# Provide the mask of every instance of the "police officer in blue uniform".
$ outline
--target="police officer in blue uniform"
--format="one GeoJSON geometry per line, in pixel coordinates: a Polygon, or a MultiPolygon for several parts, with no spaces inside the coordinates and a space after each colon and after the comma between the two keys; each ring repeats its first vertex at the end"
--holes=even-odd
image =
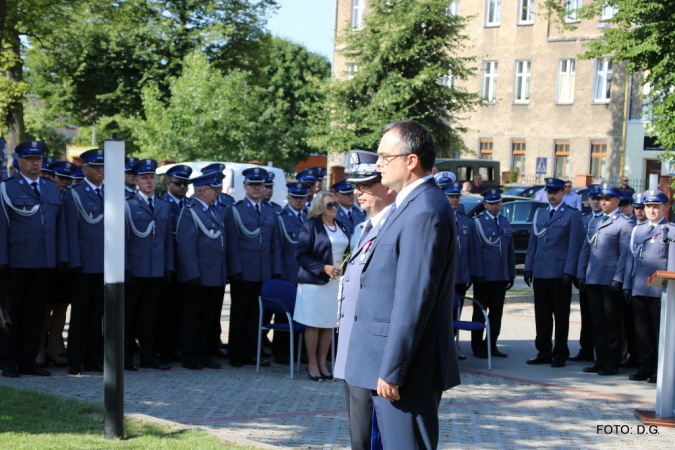
{"type": "Polygon", "coordinates": [[[316,182],[314,186],[314,192],[318,192],[322,189],[322,185],[327,173],[327,171],[326,167],[317,166],[310,168],[316,172],[316,182]]]}
{"type": "MultiPolygon", "coordinates": [[[[258,299],[264,281],[271,278],[281,278],[283,271],[281,260],[281,250],[282,244],[277,215],[272,208],[261,201],[266,171],[263,167],[248,168],[242,172],[245,178],[244,186],[246,197],[225,210],[225,229],[234,231],[227,236],[232,236],[228,242],[228,272],[231,284],[231,305],[228,350],[229,364],[234,367],[241,367],[245,364],[256,365],[258,310],[258,299]]],[[[263,360],[260,365],[268,366],[269,362],[263,360]]]]}
{"type": "Polygon", "coordinates": [[[49,180],[53,181],[53,177],[52,179],[53,174],[51,168],[50,169],[51,164],[55,161],[53,158],[49,157],[43,156],[42,163],[41,175],[40,176],[49,180]]]}
{"type": "Polygon", "coordinates": [[[48,277],[50,269],[63,269],[68,261],[66,228],[59,189],[53,182],[40,177],[42,157],[47,145],[39,141],[27,141],[19,144],[15,150],[19,156],[20,174],[0,182],[0,275],[5,295],[0,298],[0,364],[3,369],[3,377],[18,378],[20,373],[48,377],[49,372],[36,366],[36,359],[49,289],[48,277]]]}
{"type": "Polygon", "coordinates": [[[644,223],[648,221],[648,219],[646,215],[645,208],[643,193],[634,193],[633,196],[633,212],[635,216],[636,220],[636,225],[644,223]]]}
{"type": "MultiPolygon", "coordinates": [[[[235,203],[235,201],[233,197],[227,194],[223,193],[223,185],[221,179],[220,183],[216,183],[215,189],[218,195],[216,201],[213,205],[222,220],[225,209],[235,203]]],[[[201,169],[202,174],[224,173],[226,166],[222,163],[214,163],[206,166],[201,169]]]]}
{"type": "MultiPolygon", "coordinates": [[[[579,299],[581,319],[581,326],[579,342],[580,346],[579,352],[574,356],[568,358],[569,361],[578,362],[593,362],[595,358],[594,345],[594,336],[592,322],[590,315],[590,308],[588,304],[587,294],[585,289],[581,289],[575,277],[575,284],[579,289],[579,299]]],[[[598,184],[588,185],[589,193],[588,202],[591,208],[591,212],[582,213],[582,222],[584,231],[581,245],[583,248],[583,241],[592,239],[595,233],[597,226],[596,221],[603,216],[600,194],[601,190],[598,184]]]]}
{"type": "Polygon", "coordinates": [[[366,217],[365,213],[355,206],[354,187],[344,179],[333,184],[331,187],[339,204],[336,219],[344,225],[348,233],[350,239],[354,231],[355,226],[365,221],[366,217]]]}
{"type": "Polygon", "coordinates": [[[308,185],[307,201],[303,209],[304,209],[305,214],[308,214],[314,194],[317,190],[317,185],[320,186],[319,179],[322,176],[319,171],[315,168],[309,168],[301,171],[296,174],[296,178],[298,182],[304,183],[308,185]]]}
{"type": "MultiPolygon", "coordinates": [[[[639,366],[636,359],[637,346],[632,308],[630,302],[621,302],[622,331],[622,362],[620,367],[625,368],[635,368],[639,366]]],[[[634,227],[637,223],[637,218],[634,213],[633,202],[633,192],[632,187],[630,190],[624,189],[620,190],[622,194],[620,198],[619,207],[621,214],[629,220],[634,227]]]]}
{"type": "MultiPolygon", "coordinates": [[[[471,278],[474,285],[474,295],[488,311],[491,331],[491,356],[504,357],[508,356],[497,348],[496,342],[500,333],[503,308],[506,291],[512,287],[515,279],[515,252],[511,228],[508,219],[499,215],[502,204],[502,189],[491,189],[483,192],[485,211],[471,219],[471,227],[469,259],[470,263],[471,278]]],[[[482,331],[472,331],[472,349],[475,357],[487,359],[488,355],[488,346],[482,331]]],[[[478,305],[474,303],[472,321],[481,322],[485,321],[482,311],[478,305]]]]}
{"type": "Polygon", "coordinates": [[[82,166],[75,166],[72,172],[72,181],[73,179],[72,185],[76,185],[80,183],[85,177],[84,173],[83,168],[82,166]]]}
{"type": "Polygon", "coordinates": [[[74,282],[77,287],[72,298],[70,324],[68,338],[68,373],[75,375],[83,370],[103,372],[103,336],[102,331],[104,283],[104,151],[100,149],[92,149],[81,154],[85,178],[83,182],[66,190],[63,201],[68,234],[69,268],[74,277],[74,282]]]}
{"type": "Polygon", "coordinates": [[[447,171],[443,171],[434,175],[435,180],[439,188],[445,191],[446,188],[450,187],[450,185],[456,181],[456,177],[454,173],[447,171]]]}
{"type": "Polygon", "coordinates": [[[72,183],[72,173],[75,166],[74,164],[68,161],[63,160],[59,160],[54,162],[50,165],[50,169],[52,173],[52,180],[59,188],[63,197],[65,189],[69,187],[72,183]]]}
{"type": "Polygon", "coordinates": [[[577,277],[581,289],[586,289],[593,323],[596,359],[593,365],[582,369],[587,373],[595,373],[605,376],[617,374],[621,359],[621,313],[622,291],[632,229],[632,223],[620,213],[618,206],[622,192],[615,186],[603,181],[601,188],[601,205],[604,215],[595,224],[593,236],[585,241],[580,254],[577,277]]]}
{"type": "Polygon", "coordinates": [[[137,157],[125,157],[125,197],[135,194],[136,190],[135,176],[133,175],[132,170],[134,166],[139,160],[137,157]]]}
{"type": "Polygon", "coordinates": [[[172,282],[174,271],[173,229],[171,219],[171,207],[166,201],[155,196],[154,192],[156,185],[156,161],[149,159],[140,159],[132,169],[138,188],[137,192],[126,199],[126,248],[128,275],[125,285],[125,370],[137,371],[133,361],[133,341],[137,337],[140,350],[140,367],[167,370],[172,366],[160,362],[156,351],[155,338],[155,328],[163,283],[172,282]]]}
{"type": "Polygon", "coordinates": [[[546,189],[549,205],[540,207],[535,213],[526,256],[524,280],[528,286],[533,285],[534,291],[536,334],[535,345],[538,351],[537,356],[527,361],[528,364],[551,364],[551,367],[564,367],[569,356],[568,339],[572,284],[576,275],[576,271],[584,233],[580,212],[576,208],[563,203],[565,181],[557,178],[546,178],[546,189]],[[555,319],[555,347],[550,344],[555,319]]]}
{"type": "Polygon", "coordinates": [[[625,300],[631,304],[633,313],[636,338],[636,350],[635,359],[639,369],[636,373],[629,376],[629,380],[656,382],[656,373],[660,327],[661,301],[662,287],[650,287],[647,283],[649,277],[657,270],[675,271],[675,245],[671,239],[675,239],[675,225],[667,222],[664,217],[669,201],[668,196],[659,190],[650,190],[641,194],[648,221],[633,228],[630,243],[630,253],[627,260],[623,290],[625,300]]]}
{"type": "MultiPolygon", "coordinates": [[[[179,361],[181,312],[182,308],[182,297],[181,286],[174,280],[163,287],[162,300],[162,305],[159,310],[156,325],[156,345],[159,356],[160,362],[167,363],[174,361],[179,361]]],[[[176,244],[176,224],[182,208],[187,202],[186,195],[188,188],[188,183],[192,170],[191,166],[179,164],[171,167],[166,173],[166,182],[167,192],[162,198],[170,205],[174,247],[174,267],[178,269],[178,254],[176,244]]]]}
{"type": "Polygon", "coordinates": [[[632,198],[633,192],[629,190],[621,190],[621,195],[619,204],[619,208],[622,215],[631,221],[634,226],[637,220],[633,212],[633,196],[632,198]]]}
{"type": "Polygon", "coordinates": [[[194,187],[195,191],[192,201],[183,208],[177,225],[176,242],[180,262],[179,279],[182,286],[183,302],[180,330],[180,348],[182,367],[198,371],[203,367],[219,369],[222,365],[211,360],[214,339],[219,343],[219,326],[214,338],[215,323],[220,321],[225,285],[227,281],[227,263],[226,258],[228,241],[226,231],[222,222],[212,206],[217,200],[218,194],[214,186],[221,184],[224,175],[221,171],[204,174],[190,180],[194,187]]]}
{"type": "Polygon", "coordinates": [[[276,203],[271,200],[274,192],[274,182],[275,174],[272,172],[268,172],[265,179],[265,186],[263,190],[262,199],[267,205],[272,207],[277,214],[283,210],[282,206],[276,203]]]}

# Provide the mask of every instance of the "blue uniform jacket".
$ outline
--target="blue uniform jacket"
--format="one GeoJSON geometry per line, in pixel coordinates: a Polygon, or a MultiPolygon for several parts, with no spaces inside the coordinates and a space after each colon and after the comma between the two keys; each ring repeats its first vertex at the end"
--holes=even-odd
{"type": "Polygon", "coordinates": [[[470,276],[470,269],[469,258],[471,233],[470,220],[459,208],[455,213],[457,232],[457,260],[455,276],[455,284],[467,284],[471,281],[470,276]]]}
{"type": "Polygon", "coordinates": [[[515,252],[509,220],[502,216],[498,216],[499,226],[495,225],[494,221],[485,211],[471,219],[470,249],[469,254],[471,276],[484,277],[486,281],[508,281],[515,277],[515,252]],[[482,229],[484,236],[496,245],[484,241],[478,230],[482,229]],[[480,221],[480,229],[477,225],[476,221],[480,221]]]}
{"type": "Polygon", "coordinates": [[[298,284],[298,276],[299,266],[295,258],[297,244],[302,224],[307,220],[304,214],[302,223],[297,216],[297,212],[287,205],[278,215],[279,224],[281,229],[281,234],[283,243],[282,250],[283,279],[294,284],[298,284]]]}
{"type": "Polygon", "coordinates": [[[586,284],[610,286],[613,280],[623,283],[625,274],[626,262],[629,252],[630,237],[633,228],[631,222],[619,213],[618,208],[611,215],[603,224],[603,216],[591,220],[587,232],[587,238],[584,242],[580,255],[577,274],[577,278],[584,279],[586,284]]]}
{"type": "Polygon", "coordinates": [[[352,216],[351,221],[348,216],[340,206],[337,212],[336,219],[342,223],[346,229],[348,233],[348,238],[352,238],[351,237],[354,231],[354,227],[359,224],[366,220],[366,214],[361,210],[355,206],[352,206],[350,209],[352,216]]]}
{"type": "Polygon", "coordinates": [[[452,209],[442,191],[438,189],[432,177],[414,188],[390,216],[378,234],[366,259],[359,283],[359,291],[347,355],[345,379],[350,385],[376,390],[378,378],[400,386],[401,395],[408,393],[429,393],[450,388],[460,383],[452,322],[452,313],[454,289],[456,230],[452,209]]]}
{"type": "Polygon", "coordinates": [[[148,225],[154,220],[155,224],[154,232],[143,238],[136,235],[132,229],[128,217],[126,225],[126,253],[128,263],[127,267],[133,277],[146,278],[154,278],[163,277],[167,271],[175,271],[174,258],[174,251],[173,228],[169,204],[163,199],[153,196],[154,215],[144,199],[140,198],[140,194],[136,194],[127,198],[126,202],[129,206],[132,220],[135,227],[141,234],[148,229],[148,225]]]}
{"type": "Polygon", "coordinates": [[[261,202],[260,214],[257,213],[252,202],[246,198],[225,209],[225,218],[224,222],[230,242],[228,242],[227,263],[228,271],[230,275],[242,274],[243,281],[252,282],[262,282],[270,278],[274,275],[282,276],[281,251],[282,244],[278,221],[278,217],[270,207],[261,202]],[[238,213],[245,230],[242,230],[235,219],[234,210],[238,213]],[[254,232],[259,229],[257,236],[247,236],[246,232],[254,232]]]}
{"type": "Polygon", "coordinates": [[[647,281],[657,270],[666,270],[671,271],[675,270],[675,244],[670,240],[675,238],[675,225],[669,223],[663,218],[657,225],[653,226],[647,222],[638,225],[632,230],[630,253],[627,258],[623,289],[631,291],[634,296],[644,296],[661,298],[662,286],[654,287],[648,286],[647,281]]]}
{"type": "Polygon", "coordinates": [[[104,272],[104,219],[94,224],[88,222],[83,216],[84,213],[89,220],[94,220],[104,214],[104,203],[91,188],[88,183],[85,181],[65,190],[63,194],[63,199],[68,238],[69,268],[81,267],[82,273],[96,274],[104,272]],[[77,195],[83,211],[78,210],[73,192],[77,195]]]}
{"type": "Polygon", "coordinates": [[[266,202],[267,205],[273,208],[274,212],[278,214],[279,213],[283,210],[283,207],[275,202],[269,201],[271,202],[266,202]]]}
{"type": "Polygon", "coordinates": [[[550,215],[550,206],[543,206],[537,209],[528,245],[525,266],[525,271],[532,272],[534,278],[547,279],[562,278],[565,273],[575,278],[576,275],[580,251],[583,243],[584,231],[583,223],[579,211],[563,203],[558,206],[552,218],[550,215]]]}
{"type": "MultiPolygon", "coordinates": [[[[298,277],[298,283],[322,285],[327,284],[330,278],[323,270],[325,265],[334,265],[332,246],[328,235],[320,218],[313,218],[306,221],[301,227],[295,256],[297,262],[299,266],[298,277]]],[[[337,224],[347,237],[347,227],[336,219],[337,224]]],[[[345,250],[348,252],[349,248],[345,250]]]]}
{"type": "Polygon", "coordinates": [[[20,174],[2,181],[10,201],[16,209],[30,211],[35,205],[39,205],[39,209],[34,215],[24,216],[18,213],[9,206],[0,195],[0,210],[0,265],[16,268],[55,268],[57,262],[64,263],[68,262],[66,225],[62,207],[61,193],[56,185],[52,182],[39,177],[41,194],[39,199],[20,174]]]}
{"type": "Polygon", "coordinates": [[[178,280],[182,282],[198,278],[202,286],[223,287],[227,284],[227,235],[222,222],[212,208],[205,207],[201,202],[194,200],[183,208],[177,224],[176,243],[179,265],[178,280]],[[199,222],[209,232],[208,236],[199,224],[199,222]],[[193,210],[197,220],[193,215],[193,210]]]}

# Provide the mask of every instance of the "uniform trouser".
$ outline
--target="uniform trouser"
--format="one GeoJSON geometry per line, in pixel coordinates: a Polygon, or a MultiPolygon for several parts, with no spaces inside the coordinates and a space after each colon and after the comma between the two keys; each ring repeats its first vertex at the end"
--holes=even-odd
{"type": "MultiPolygon", "coordinates": [[[[491,343],[493,351],[496,347],[496,342],[500,333],[507,281],[491,281],[489,282],[474,284],[474,296],[488,311],[488,315],[490,327],[491,343]]],[[[472,331],[471,345],[473,353],[487,351],[487,340],[483,338],[484,330],[472,331]]],[[[473,309],[472,321],[484,323],[485,319],[480,307],[474,302],[473,309]]]]}
{"type": "Polygon", "coordinates": [[[580,346],[579,354],[586,357],[594,358],[594,336],[591,316],[590,315],[590,307],[588,303],[588,297],[586,289],[582,290],[579,290],[579,298],[581,318],[581,326],[579,342],[580,346]]]}
{"type": "Polygon", "coordinates": [[[75,274],[75,294],[72,298],[68,338],[68,364],[74,368],[81,368],[81,364],[103,365],[103,334],[102,326],[104,303],[104,277],[102,273],[92,274],[75,274]]]}
{"type": "Polygon", "coordinates": [[[180,329],[180,344],[181,360],[183,364],[211,361],[211,351],[209,340],[209,333],[214,317],[220,318],[220,311],[225,288],[221,286],[216,287],[198,286],[181,283],[182,291],[184,295],[180,329]]]}
{"type": "Polygon", "coordinates": [[[351,445],[352,450],[371,450],[372,423],[373,403],[370,389],[353,386],[344,381],[344,386],[348,416],[351,445]]]}
{"type": "Polygon", "coordinates": [[[407,393],[403,388],[403,392],[399,391],[400,395],[400,400],[392,402],[377,395],[376,391],[370,391],[376,411],[377,421],[384,449],[429,450],[437,449],[439,437],[438,409],[442,393],[441,389],[428,393],[407,393]]]}
{"type": "Polygon", "coordinates": [[[634,314],[634,325],[636,336],[636,353],[637,361],[640,366],[640,370],[647,372],[655,372],[657,367],[658,347],[660,328],[661,298],[657,297],[633,296],[631,300],[634,314]]]}
{"type": "Polygon", "coordinates": [[[177,282],[173,282],[166,286],[162,290],[162,299],[157,318],[155,338],[157,350],[161,358],[165,359],[169,359],[172,352],[179,350],[180,346],[181,314],[183,310],[183,294],[181,284],[177,282]]]}
{"type": "Polygon", "coordinates": [[[607,369],[618,369],[621,359],[621,302],[624,301],[621,292],[613,292],[609,286],[605,285],[591,285],[587,284],[586,286],[594,332],[594,343],[596,354],[596,364],[607,369]]]}
{"type": "Polygon", "coordinates": [[[207,343],[209,352],[214,353],[220,351],[221,336],[222,332],[221,319],[221,313],[224,301],[225,288],[224,287],[219,287],[220,291],[220,297],[216,300],[217,304],[211,305],[215,311],[210,315],[210,322],[208,326],[207,343]]]}
{"type": "Polygon", "coordinates": [[[262,282],[256,282],[240,281],[231,283],[231,304],[229,328],[228,349],[228,358],[232,361],[237,361],[241,362],[251,360],[256,358],[257,342],[257,334],[259,315],[259,309],[258,298],[261,292],[262,282]]]}
{"type": "Polygon", "coordinates": [[[140,359],[142,365],[157,361],[157,355],[155,343],[155,328],[161,294],[161,289],[165,278],[146,278],[134,277],[131,283],[125,283],[125,364],[133,364],[132,343],[137,336],[140,352],[140,359]]]}
{"type": "Polygon", "coordinates": [[[637,356],[637,348],[635,324],[632,304],[622,300],[621,306],[623,338],[622,343],[622,360],[628,353],[632,360],[637,356]]]}
{"type": "Polygon", "coordinates": [[[17,366],[21,369],[28,370],[36,367],[35,359],[38,354],[46,304],[49,291],[49,269],[33,269],[9,268],[7,280],[3,280],[4,295],[0,297],[0,366],[5,367],[17,366]]]}
{"type": "Polygon", "coordinates": [[[536,333],[535,345],[538,351],[538,356],[542,358],[551,358],[555,361],[564,362],[569,358],[568,340],[571,297],[571,285],[567,287],[563,286],[562,278],[552,278],[548,279],[534,278],[533,284],[536,333]],[[555,319],[555,346],[552,347],[551,338],[553,333],[554,321],[555,319]]]}

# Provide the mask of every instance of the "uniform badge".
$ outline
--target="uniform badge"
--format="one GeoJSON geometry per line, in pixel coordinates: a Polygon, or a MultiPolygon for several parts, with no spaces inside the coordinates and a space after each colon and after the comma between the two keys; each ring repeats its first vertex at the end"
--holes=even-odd
{"type": "Polygon", "coordinates": [[[18,182],[20,185],[23,185],[24,183],[23,179],[19,179],[18,182]]]}
{"type": "Polygon", "coordinates": [[[32,141],[31,146],[33,148],[37,148],[37,141],[32,141]]]}
{"type": "Polygon", "coordinates": [[[91,189],[87,186],[85,186],[85,191],[89,192],[90,190],[91,189]]]}
{"type": "Polygon", "coordinates": [[[93,219],[93,216],[91,211],[89,214],[90,219],[93,219]]]}

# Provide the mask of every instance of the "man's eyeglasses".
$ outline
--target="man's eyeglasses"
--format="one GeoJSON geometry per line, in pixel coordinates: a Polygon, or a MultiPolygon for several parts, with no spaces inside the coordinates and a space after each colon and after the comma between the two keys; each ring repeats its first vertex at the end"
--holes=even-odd
{"type": "Polygon", "coordinates": [[[563,187],[567,188],[571,188],[573,186],[569,185],[566,185],[563,187]]]}
{"type": "Polygon", "coordinates": [[[328,209],[336,209],[338,205],[338,203],[336,202],[330,202],[326,204],[325,203],[325,208],[328,209]]]}
{"type": "Polygon", "coordinates": [[[170,182],[176,186],[181,187],[186,187],[188,186],[188,182],[186,181],[172,181],[170,182]]]}
{"type": "Polygon", "coordinates": [[[410,155],[410,153],[404,154],[393,155],[381,154],[378,153],[378,161],[381,160],[383,161],[385,165],[386,165],[390,164],[393,159],[397,157],[404,157],[410,155]]]}
{"type": "Polygon", "coordinates": [[[375,183],[370,182],[366,182],[364,183],[353,183],[351,184],[353,189],[362,191],[370,189],[373,185],[375,183]]]}

